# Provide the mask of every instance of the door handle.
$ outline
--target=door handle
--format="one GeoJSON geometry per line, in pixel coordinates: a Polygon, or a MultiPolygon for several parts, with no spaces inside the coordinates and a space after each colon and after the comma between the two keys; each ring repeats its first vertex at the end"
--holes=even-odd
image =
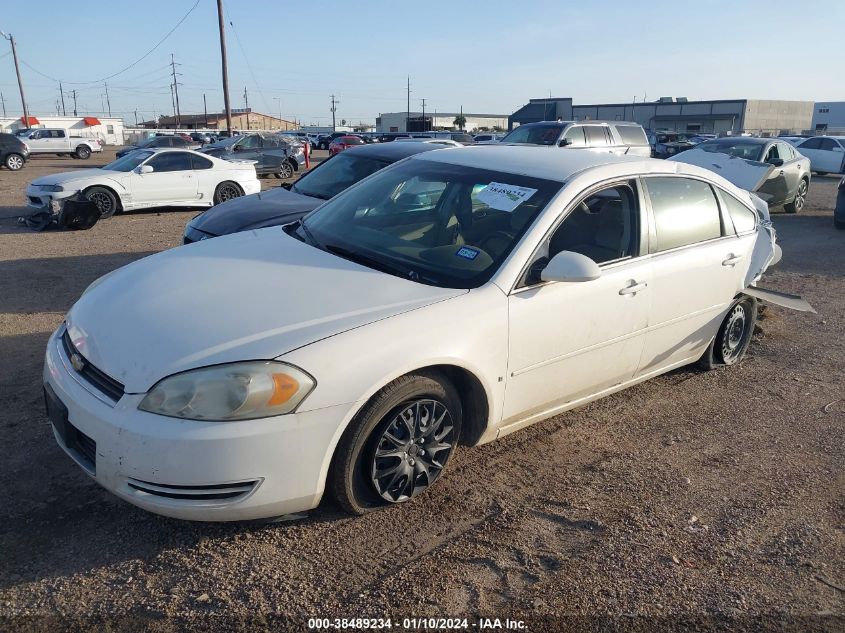
{"type": "Polygon", "coordinates": [[[735,266],[735,265],[744,258],[740,255],[736,255],[730,254],[726,259],[722,261],[722,266],[731,267],[735,266]]]}
{"type": "Polygon", "coordinates": [[[784,175],[784,170],[780,170],[779,173],[779,175],[784,175]]]}
{"type": "Polygon", "coordinates": [[[645,289],[647,286],[647,282],[640,282],[632,281],[631,284],[619,290],[618,294],[623,296],[628,295],[634,295],[638,292],[645,289]]]}

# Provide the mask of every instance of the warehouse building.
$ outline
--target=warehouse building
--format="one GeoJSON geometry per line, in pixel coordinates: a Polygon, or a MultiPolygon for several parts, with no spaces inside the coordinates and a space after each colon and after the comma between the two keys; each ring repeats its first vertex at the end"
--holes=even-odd
{"type": "Polygon", "coordinates": [[[463,130],[471,132],[481,129],[492,130],[506,130],[508,123],[508,114],[482,114],[451,112],[421,112],[410,112],[410,119],[407,112],[382,113],[376,119],[376,132],[419,132],[435,130],[456,130],[462,127],[454,123],[458,117],[464,116],[463,130]]]}
{"type": "Polygon", "coordinates": [[[29,116],[29,123],[24,122],[24,117],[0,117],[0,132],[13,133],[19,130],[29,128],[55,128],[69,130],[69,135],[97,139],[108,145],[118,145],[123,143],[124,124],[121,118],[96,117],[91,116],[29,116]]]}
{"type": "Polygon", "coordinates": [[[508,129],[524,123],[546,120],[620,120],[637,122],[647,129],[719,134],[749,132],[761,135],[773,135],[804,132],[810,128],[813,116],[814,103],[805,101],[756,100],[749,99],[690,101],[685,98],[664,97],[654,102],[641,102],[585,105],[575,105],[571,98],[550,98],[534,99],[508,117],[508,129]]]}
{"type": "MultiPolygon", "coordinates": [[[[232,128],[239,130],[272,130],[285,131],[298,129],[296,122],[255,112],[250,109],[233,109],[231,112],[232,128]]],[[[178,129],[182,130],[203,129],[214,129],[223,130],[227,129],[226,112],[221,113],[195,114],[184,114],[179,117],[178,129]]],[[[175,116],[160,116],[157,121],[147,121],[140,123],[139,127],[150,129],[177,129],[177,120],[175,116]]]]}
{"type": "Polygon", "coordinates": [[[838,102],[816,102],[814,108],[811,128],[813,132],[838,135],[845,134],[845,101],[838,102]]]}

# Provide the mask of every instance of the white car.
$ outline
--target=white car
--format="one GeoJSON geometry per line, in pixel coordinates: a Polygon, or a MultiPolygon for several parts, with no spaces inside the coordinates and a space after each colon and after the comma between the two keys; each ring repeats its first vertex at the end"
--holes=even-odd
{"type": "Polygon", "coordinates": [[[845,173],[845,136],[817,136],[805,139],[796,145],[796,149],[803,155],[810,159],[812,171],[822,175],[829,173],[845,173]]]}
{"type": "Polygon", "coordinates": [[[552,152],[536,147],[492,146],[420,153],[371,175],[293,224],[235,234],[165,251],[116,270],[90,285],[49,340],[43,377],[48,411],[59,445],[97,482],[126,501],[156,513],[193,520],[235,520],[274,516],[315,508],[328,488],[344,508],[356,514],[408,500],[428,488],[448,465],[458,444],[478,445],[696,360],[706,367],[739,363],[751,340],[761,290],[752,286],[778,255],[766,204],[710,171],[690,165],[588,152],[552,152]]]}
{"type": "Polygon", "coordinates": [[[49,175],[36,179],[27,187],[26,194],[29,208],[59,211],[66,200],[80,192],[99,207],[104,219],[119,211],[168,206],[207,207],[240,196],[260,192],[260,184],[251,161],[227,161],[188,150],[166,149],[139,149],[100,168],[80,170],[49,175]]]}

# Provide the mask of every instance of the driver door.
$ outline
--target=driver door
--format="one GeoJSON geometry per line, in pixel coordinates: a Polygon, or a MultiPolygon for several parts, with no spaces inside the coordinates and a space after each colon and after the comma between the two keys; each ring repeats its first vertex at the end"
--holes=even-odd
{"type": "Polygon", "coordinates": [[[156,153],[144,164],[153,168],[153,173],[141,173],[133,172],[131,180],[132,197],[138,206],[159,206],[173,203],[194,201],[198,199],[198,188],[197,179],[192,167],[192,156],[189,152],[171,151],[156,153]]]}
{"type": "Polygon", "coordinates": [[[588,192],[572,209],[539,248],[534,261],[564,251],[578,252],[598,262],[602,274],[599,279],[581,282],[547,282],[526,280],[509,295],[509,358],[503,422],[508,432],[532,422],[531,416],[547,412],[630,380],[638,368],[649,321],[651,301],[649,286],[652,274],[649,259],[639,255],[647,253],[645,222],[636,182],[630,181],[588,192]]]}

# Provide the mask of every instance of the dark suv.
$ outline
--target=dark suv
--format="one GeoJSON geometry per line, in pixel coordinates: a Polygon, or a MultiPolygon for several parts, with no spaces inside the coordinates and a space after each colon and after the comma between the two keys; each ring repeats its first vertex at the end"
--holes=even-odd
{"type": "Polygon", "coordinates": [[[205,146],[200,152],[225,160],[248,160],[255,161],[255,169],[258,176],[272,174],[282,179],[291,177],[305,164],[304,148],[301,142],[289,136],[287,137],[277,134],[269,134],[249,133],[234,137],[223,139],[205,146]]]}
{"type": "Polygon", "coordinates": [[[18,138],[12,134],[0,133],[0,163],[12,171],[20,170],[24,165],[29,156],[29,148],[18,138]]]}
{"type": "Polygon", "coordinates": [[[120,158],[137,149],[170,148],[192,148],[196,147],[180,136],[172,135],[161,135],[152,137],[138,143],[139,144],[124,147],[116,153],[116,158],[120,158]]]}

